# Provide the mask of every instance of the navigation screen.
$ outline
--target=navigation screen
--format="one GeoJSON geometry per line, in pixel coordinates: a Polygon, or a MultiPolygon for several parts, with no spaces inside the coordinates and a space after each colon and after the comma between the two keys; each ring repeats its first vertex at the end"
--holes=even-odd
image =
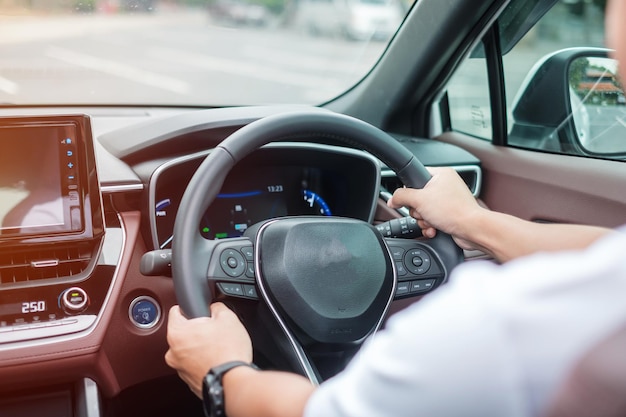
{"type": "Polygon", "coordinates": [[[32,125],[0,127],[0,215],[0,234],[13,236],[74,231],[82,229],[81,206],[79,195],[76,136],[74,126],[70,124],[62,125],[32,125]]]}

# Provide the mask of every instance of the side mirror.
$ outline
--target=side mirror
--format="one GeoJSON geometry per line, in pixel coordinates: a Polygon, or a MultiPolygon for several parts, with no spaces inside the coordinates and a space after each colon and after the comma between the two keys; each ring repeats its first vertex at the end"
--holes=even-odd
{"type": "Polygon", "coordinates": [[[572,48],[559,51],[545,57],[533,67],[522,86],[513,105],[511,129],[508,140],[509,144],[522,147],[577,155],[598,156],[626,156],[626,102],[623,90],[617,76],[617,61],[608,58],[609,50],[592,48],[572,48]]]}

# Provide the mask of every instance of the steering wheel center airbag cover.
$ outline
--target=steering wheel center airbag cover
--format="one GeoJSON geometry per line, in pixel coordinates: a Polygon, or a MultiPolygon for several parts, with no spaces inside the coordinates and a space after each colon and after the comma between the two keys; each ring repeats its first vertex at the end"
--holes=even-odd
{"type": "Polygon", "coordinates": [[[376,329],[388,306],[394,290],[394,274],[388,250],[376,229],[362,221],[340,218],[299,217],[282,219],[269,222],[261,228],[257,237],[257,247],[263,249],[259,254],[260,278],[268,296],[282,315],[292,321],[301,332],[316,341],[326,343],[347,343],[361,340],[376,329]]]}

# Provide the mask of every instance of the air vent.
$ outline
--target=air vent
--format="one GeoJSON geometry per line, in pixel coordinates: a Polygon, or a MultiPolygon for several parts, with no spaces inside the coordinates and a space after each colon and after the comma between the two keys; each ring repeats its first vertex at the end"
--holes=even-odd
{"type": "MultiPolygon", "coordinates": [[[[476,198],[480,193],[481,184],[482,180],[481,169],[477,166],[452,166],[459,174],[473,194],[476,198]]],[[[381,174],[381,184],[385,189],[387,191],[392,194],[398,188],[403,186],[402,182],[398,179],[393,171],[389,170],[384,170],[381,174]]]]}
{"type": "Polygon", "coordinates": [[[94,249],[92,245],[77,245],[70,247],[49,247],[18,251],[11,251],[4,249],[0,255],[0,287],[4,287],[22,283],[51,279],[57,279],[70,278],[80,274],[88,268],[92,258],[94,249]]]}

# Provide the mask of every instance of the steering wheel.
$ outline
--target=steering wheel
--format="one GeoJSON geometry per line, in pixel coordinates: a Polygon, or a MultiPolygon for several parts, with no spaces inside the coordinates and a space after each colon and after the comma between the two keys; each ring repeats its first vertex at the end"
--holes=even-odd
{"type": "MultiPolygon", "coordinates": [[[[371,125],[352,117],[319,110],[310,110],[273,115],[251,123],[232,134],[211,152],[198,168],[184,192],[175,222],[172,246],[172,271],[177,299],[184,314],[189,318],[208,317],[214,289],[219,285],[222,292],[235,288],[247,288],[263,303],[267,305],[300,365],[300,372],[316,383],[321,379],[306,351],[308,346],[319,345],[337,346],[358,345],[379,328],[398,289],[398,257],[388,242],[374,226],[360,220],[317,216],[300,216],[268,220],[249,228],[242,238],[208,240],[200,235],[198,226],[203,215],[218,194],[229,172],[234,165],[259,147],[268,143],[307,138],[327,138],[368,151],[387,165],[407,187],[422,188],[431,177],[421,162],[403,146],[387,134],[371,125]],[[219,278],[232,281],[243,277],[244,286],[224,287],[219,278]],[[251,274],[242,274],[249,265],[252,269],[251,274]]],[[[438,265],[443,275],[462,260],[462,253],[450,236],[440,233],[425,247],[418,247],[420,261],[438,265]]]]}

